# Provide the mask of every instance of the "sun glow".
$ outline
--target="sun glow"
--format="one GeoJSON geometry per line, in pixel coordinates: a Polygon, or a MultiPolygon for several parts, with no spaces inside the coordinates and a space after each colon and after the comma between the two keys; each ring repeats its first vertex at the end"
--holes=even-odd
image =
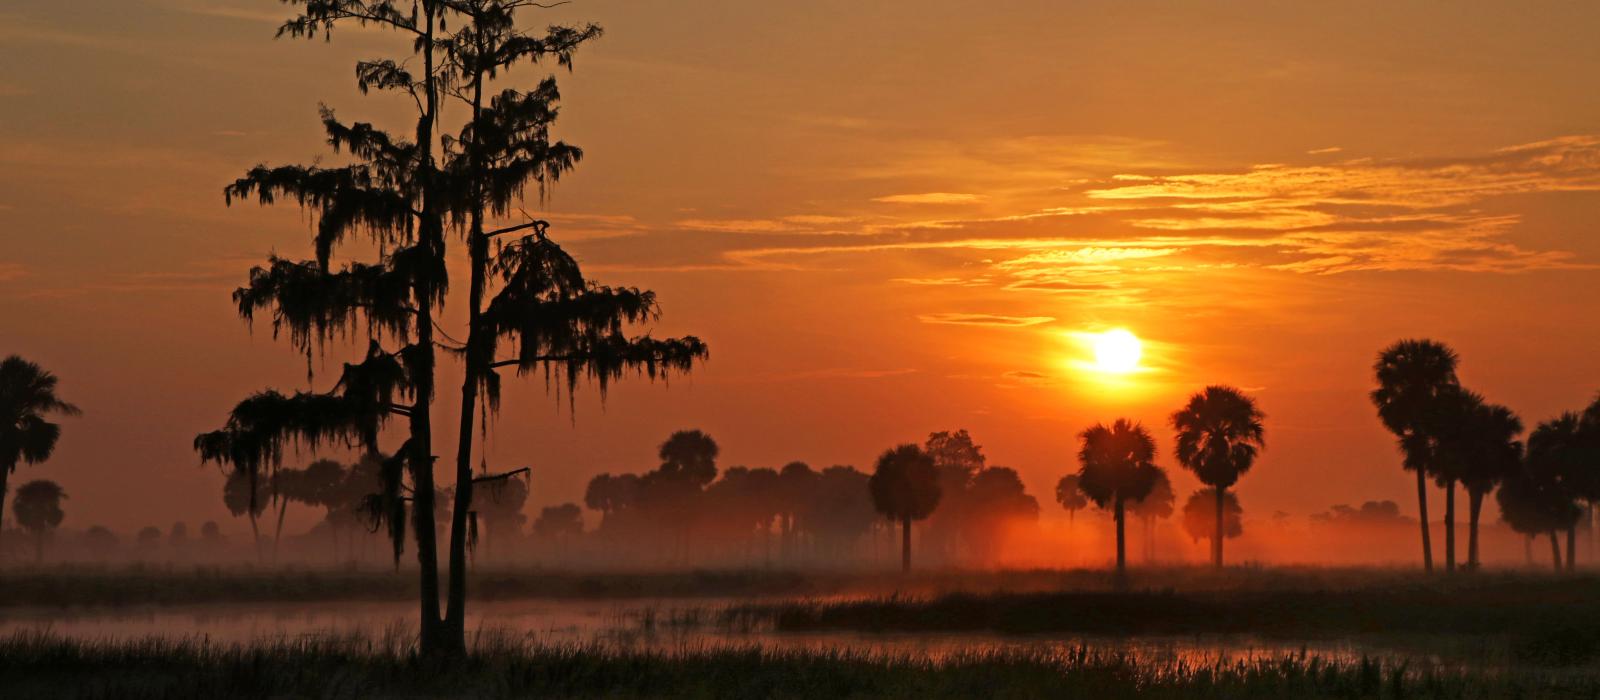
{"type": "Polygon", "coordinates": [[[1091,344],[1094,357],[1094,368],[1102,372],[1117,374],[1124,374],[1137,370],[1142,354],[1142,346],[1140,340],[1130,331],[1123,329],[1115,329],[1100,333],[1093,337],[1091,344]]]}

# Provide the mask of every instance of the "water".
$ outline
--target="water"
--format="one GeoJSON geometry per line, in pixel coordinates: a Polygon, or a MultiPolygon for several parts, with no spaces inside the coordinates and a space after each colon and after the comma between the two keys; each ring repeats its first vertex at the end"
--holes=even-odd
{"type": "MultiPolygon", "coordinates": [[[[1378,636],[1293,640],[1241,635],[1119,636],[1076,635],[1012,636],[973,634],[778,633],[758,625],[737,627],[720,622],[718,612],[728,606],[753,602],[749,598],[683,601],[670,599],[618,600],[562,599],[476,602],[470,609],[469,631],[544,645],[598,645],[608,648],[668,652],[754,646],[784,650],[846,651],[941,659],[952,655],[1006,651],[1059,656],[1081,648],[1129,655],[1142,662],[1206,664],[1218,661],[1305,655],[1349,662],[1367,657],[1406,661],[1416,667],[1492,669],[1511,666],[1506,642],[1498,639],[1378,636]]],[[[405,603],[320,602],[64,609],[12,609],[0,611],[0,636],[31,630],[90,642],[149,638],[201,638],[220,643],[241,643],[312,637],[366,637],[375,641],[411,639],[416,628],[415,607],[405,603]]]]}

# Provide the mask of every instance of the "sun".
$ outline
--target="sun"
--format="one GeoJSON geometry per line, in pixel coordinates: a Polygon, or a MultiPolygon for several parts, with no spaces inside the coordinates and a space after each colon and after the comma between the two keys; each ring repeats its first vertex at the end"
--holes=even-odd
{"type": "Polygon", "coordinates": [[[1142,355],[1142,346],[1140,340],[1130,331],[1123,329],[1115,329],[1096,334],[1090,342],[1094,356],[1096,369],[1103,372],[1119,374],[1131,372],[1137,369],[1142,355]]]}

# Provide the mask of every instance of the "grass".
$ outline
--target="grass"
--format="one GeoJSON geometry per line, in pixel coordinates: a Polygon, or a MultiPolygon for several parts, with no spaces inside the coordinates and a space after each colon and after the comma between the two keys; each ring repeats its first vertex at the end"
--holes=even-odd
{"type": "Polygon", "coordinates": [[[83,643],[31,633],[0,639],[0,698],[322,697],[577,697],[970,698],[1094,697],[1099,698],[1485,698],[1600,697],[1600,679],[1590,675],[1512,672],[1494,674],[1423,667],[1384,661],[1335,662],[1303,655],[1190,664],[1180,661],[1142,663],[1126,655],[1079,647],[1060,652],[975,652],[934,660],[913,656],[844,652],[771,651],[758,648],[643,652],[594,646],[540,647],[496,637],[478,640],[467,657],[445,662],[422,659],[399,640],[331,639],[286,640],[245,646],[213,644],[194,639],[83,643]]]}

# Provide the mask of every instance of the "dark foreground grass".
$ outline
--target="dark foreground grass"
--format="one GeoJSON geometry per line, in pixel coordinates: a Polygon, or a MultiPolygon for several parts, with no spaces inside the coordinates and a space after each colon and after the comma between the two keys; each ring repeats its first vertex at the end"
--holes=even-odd
{"type": "Polygon", "coordinates": [[[199,640],[84,643],[37,635],[18,635],[0,640],[0,698],[329,697],[569,697],[820,698],[1038,698],[1587,698],[1600,697],[1600,680],[1584,674],[1495,673],[1410,667],[1402,663],[1371,661],[1340,663],[1305,656],[1189,664],[1179,661],[1143,665],[1129,656],[1077,648],[1058,655],[1009,652],[975,653],[932,661],[924,658],[840,652],[767,651],[762,649],[685,651],[667,654],[586,647],[529,647],[503,641],[480,642],[467,657],[445,662],[420,659],[405,647],[357,640],[304,640],[241,646],[208,644],[199,640]]]}
{"type": "Polygon", "coordinates": [[[1304,638],[1311,637],[1402,633],[1540,638],[1563,634],[1568,646],[1590,644],[1600,651],[1600,581],[1504,574],[1451,578],[1417,576],[1370,582],[1357,588],[1313,587],[1241,587],[1233,589],[958,593],[930,596],[900,596],[740,605],[723,612],[727,622],[745,624],[765,620],[780,631],[958,632],[1153,635],[1232,633],[1304,638]]]}

